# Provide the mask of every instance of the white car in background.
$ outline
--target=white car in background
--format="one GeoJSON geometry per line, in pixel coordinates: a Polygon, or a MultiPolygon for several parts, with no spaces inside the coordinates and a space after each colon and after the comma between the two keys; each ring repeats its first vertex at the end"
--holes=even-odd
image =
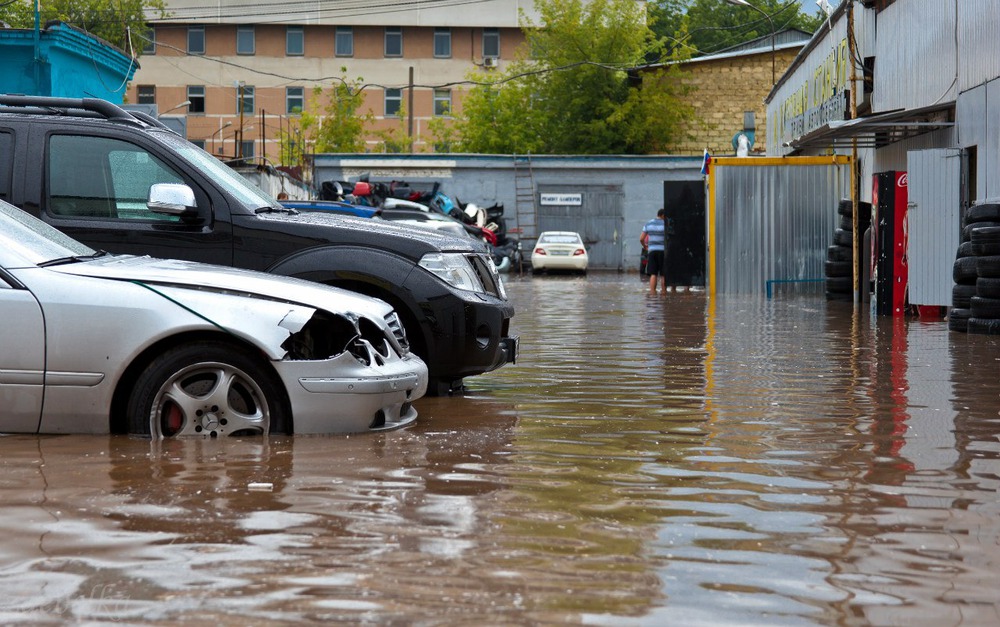
{"type": "Polygon", "coordinates": [[[5,321],[0,327],[0,431],[26,433],[125,433],[150,437],[251,435],[273,433],[349,433],[396,428],[412,423],[418,416],[412,403],[425,394],[429,377],[426,364],[409,350],[401,323],[392,308],[383,301],[311,282],[232,268],[95,251],[11,205],[0,200],[0,311],[5,321]]]}
{"type": "Polygon", "coordinates": [[[538,237],[531,255],[532,272],[536,274],[542,271],[553,270],[574,271],[581,274],[586,274],[589,262],[587,250],[579,233],[564,231],[547,231],[541,233],[538,237]]]}

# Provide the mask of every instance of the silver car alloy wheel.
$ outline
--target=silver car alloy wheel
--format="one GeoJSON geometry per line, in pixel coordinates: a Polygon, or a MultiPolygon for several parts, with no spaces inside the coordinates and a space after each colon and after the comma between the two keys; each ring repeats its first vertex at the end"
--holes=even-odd
{"type": "Polygon", "coordinates": [[[194,435],[213,436],[247,434],[259,435],[268,433],[270,426],[270,412],[266,396],[256,382],[243,371],[229,364],[218,362],[205,362],[190,365],[178,371],[166,380],[155,395],[150,416],[150,433],[154,439],[194,435]]]}

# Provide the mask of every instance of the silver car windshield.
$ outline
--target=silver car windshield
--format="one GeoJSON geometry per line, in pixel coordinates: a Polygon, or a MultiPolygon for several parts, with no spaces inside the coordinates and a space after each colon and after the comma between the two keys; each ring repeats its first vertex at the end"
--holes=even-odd
{"type": "Polygon", "coordinates": [[[3,256],[21,260],[29,264],[35,265],[56,259],[77,256],[90,256],[96,254],[95,250],[71,238],[42,221],[3,201],[0,201],[0,222],[4,236],[5,251],[3,256]]]}
{"type": "Polygon", "coordinates": [[[279,207],[278,201],[250,183],[231,168],[200,148],[189,142],[172,134],[164,133],[164,140],[168,143],[186,160],[192,163],[197,170],[204,173],[223,186],[245,206],[251,211],[265,207],[279,207]]]}

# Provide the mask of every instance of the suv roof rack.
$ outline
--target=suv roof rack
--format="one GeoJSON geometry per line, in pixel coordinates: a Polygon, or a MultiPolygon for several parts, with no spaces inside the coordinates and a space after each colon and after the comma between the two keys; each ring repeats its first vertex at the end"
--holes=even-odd
{"type": "Polygon", "coordinates": [[[20,95],[0,94],[0,108],[9,111],[15,108],[20,113],[78,115],[75,111],[80,111],[115,122],[123,122],[141,126],[140,122],[127,111],[110,102],[95,98],[66,98],[20,95]]]}

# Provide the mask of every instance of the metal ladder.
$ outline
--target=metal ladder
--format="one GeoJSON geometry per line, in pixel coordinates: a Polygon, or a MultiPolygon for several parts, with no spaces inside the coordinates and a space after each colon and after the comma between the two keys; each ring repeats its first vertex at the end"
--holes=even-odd
{"type": "Polygon", "coordinates": [[[530,155],[520,155],[514,154],[513,159],[515,182],[515,207],[519,236],[520,240],[533,240],[537,238],[537,215],[534,182],[530,155]]]}

